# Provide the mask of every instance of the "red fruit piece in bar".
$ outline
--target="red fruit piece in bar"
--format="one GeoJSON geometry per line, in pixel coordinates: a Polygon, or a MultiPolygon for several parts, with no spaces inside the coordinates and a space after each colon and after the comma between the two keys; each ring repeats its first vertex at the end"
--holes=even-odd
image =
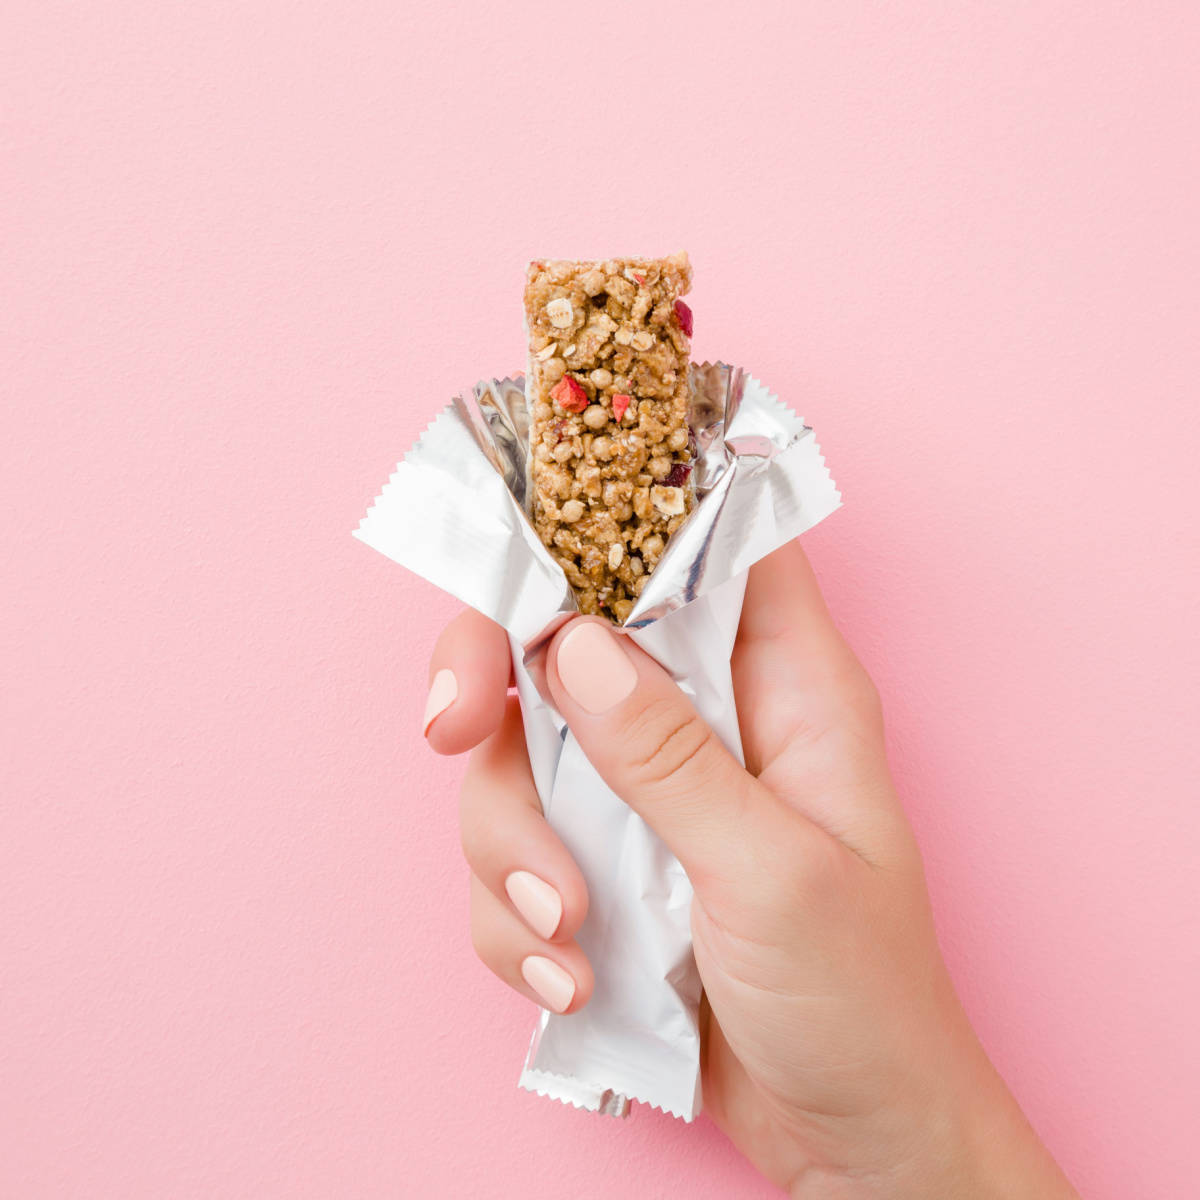
{"type": "Polygon", "coordinates": [[[551,389],[550,396],[563,411],[577,413],[584,411],[588,406],[589,402],[587,394],[581,385],[571,376],[565,375],[556,386],[551,389]]]}
{"type": "Polygon", "coordinates": [[[692,466],[688,464],[677,462],[672,467],[668,475],[663,481],[664,486],[681,487],[686,482],[692,471],[692,466]]]}
{"type": "Polygon", "coordinates": [[[694,324],[692,312],[688,305],[682,300],[676,300],[674,303],[674,310],[681,329],[686,336],[690,338],[693,333],[693,326],[694,324]]]}

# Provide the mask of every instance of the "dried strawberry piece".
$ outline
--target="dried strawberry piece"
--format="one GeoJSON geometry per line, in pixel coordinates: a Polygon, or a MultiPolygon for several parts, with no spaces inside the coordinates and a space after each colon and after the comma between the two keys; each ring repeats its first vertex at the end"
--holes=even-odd
{"type": "Polygon", "coordinates": [[[614,416],[617,422],[621,421],[631,402],[631,396],[620,393],[613,394],[612,405],[614,416]]]}
{"type": "Polygon", "coordinates": [[[632,272],[633,278],[639,286],[644,286],[645,282],[645,276],[636,272],[632,272]]]}
{"type": "Polygon", "coordinates": [[[693,332],[693,315],[688,305],[681,300],[674,301],[674,308],[675,314],[681,329],[686,336],[691,337],[693,332]]]}
{"type": "Polygon", "coordinates": [[[589,406],[589,400],[587,394],[580,384],[571,375],[565,375],[550,392],[551,397],[563,411],[578,413],[582,412],[589,406]]]}
{"type": "Polygon", "coordinates": [[[680,462],[676,462],[663,482],[664,486],[673,487],[680,487],[684,485],[692,471],[692,465],[680,462]]]}

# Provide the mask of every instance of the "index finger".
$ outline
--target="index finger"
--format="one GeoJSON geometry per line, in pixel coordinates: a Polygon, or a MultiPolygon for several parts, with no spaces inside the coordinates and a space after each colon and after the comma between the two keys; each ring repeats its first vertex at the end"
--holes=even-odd
{"type": "Polygon", "coordinates": [[[757,772],[801,731],[817,731],[845,721],[849,713],[871,715],[871,681],[838,630],[826,606],[815,575],[800,544],[794,539],[750,568],[732,666],[748,769],[757,772]]]}
{"type": "Polygon", "coordinates": [[[431,747],[440,754],[460,754],[475,747],[498,729],[503,718],[506,696],[512,673],[508,638],[501,627],[475,610],[467,608],[445,628],[437,641],[429,668],[429,692],[423,723],[423,732],[431,747]]]}

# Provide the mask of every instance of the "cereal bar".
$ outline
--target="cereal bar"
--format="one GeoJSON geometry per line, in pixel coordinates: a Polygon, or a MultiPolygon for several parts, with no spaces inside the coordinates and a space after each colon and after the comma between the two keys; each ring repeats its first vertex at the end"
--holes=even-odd
{"type": "Polygon", "coordinates": [[[685,252],[662,259],[627,258],[598,261],[536,261],[530,264],[524,295],[530,357],[527,372],[534,526],[574,589],[581,611],[624,622],[670,538],[695,506],[688,369],[692,314],[680,297],[690,289],[692,269],[685,252]]]}

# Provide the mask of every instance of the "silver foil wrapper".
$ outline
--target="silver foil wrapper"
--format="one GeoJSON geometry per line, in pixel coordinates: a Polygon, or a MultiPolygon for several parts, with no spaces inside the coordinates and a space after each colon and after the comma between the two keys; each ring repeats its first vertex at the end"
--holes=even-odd
{"type": "MultiPolygon", "coordinates": [[[[533,775],[546,817],[579,864],[589,889],[589,914],[577,938],[595,970],[595,990],[587,1006],[569,1017],[542,1011],[519,1082],[523,1088],[595,1111],[623,1115],[633,1099],[689,1120],[700,1110],[699,980],[690,949],[691,886],[680,864],[653,831],[606,786],[538,685],[538,657],[563,616],[577,611],[570,586],[529,523],[528,419],[522,377],[483,381],[453,399],[399,464],[354,535],[501,624],[509,634],[533,775]]],[[[691,366],[698,506],[672,538],[624,626],[626,633],[665,667],[735,756],[742,757],[729,665],[749,566],[835,511],[841,501],[810,428],[743,369],[719,363],[691,366]]]]}

